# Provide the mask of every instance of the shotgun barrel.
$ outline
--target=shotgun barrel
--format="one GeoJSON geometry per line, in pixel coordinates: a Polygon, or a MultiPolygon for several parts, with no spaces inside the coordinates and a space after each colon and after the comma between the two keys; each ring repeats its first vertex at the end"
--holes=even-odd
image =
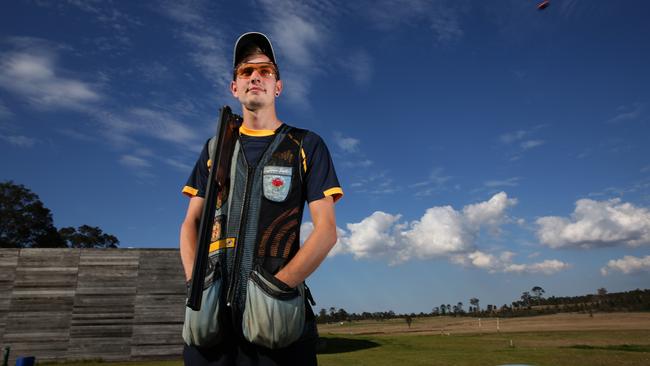
{"type": "Polygon", "coordinates": [[[233,115],[229,106],[223,106],[220,111],[215,144],[208,144],[214,149],[208,153],[212,160],[210,168],[198,234],[198,242],[187,303],[188,307],[196,311],[200,310],[204,284],[209,258],[209,250],[212,239],[212,232],[218,197],[227,194],[231,157],[234,146],[235,135],[240,117],[233,115]]]}

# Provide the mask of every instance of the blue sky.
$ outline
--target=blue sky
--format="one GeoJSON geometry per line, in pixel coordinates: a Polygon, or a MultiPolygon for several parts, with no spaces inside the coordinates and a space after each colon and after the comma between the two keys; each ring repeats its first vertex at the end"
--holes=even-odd
{"type": "MultiPolygon", "coordinates": [[[[267,1],[220,2],[214,1],[157,1],[141,2],[64,0],[4,2],[0,16],[0,177],[28,186],[52,210],[56,227],[91,224],[119,237],[122,247],[177,247],[179,228],[188,201],[180,192],[205,140],[214,132],[219,105],[228,104],[241,110],[227,91],[234,40],[244,31],[263,31],[272,38],[286,89],[277,104],[279,116],[284,122],[313,130],[326,139],[346,196],[336,205],[340,239],[332,254],[309,280],[319,307],[342,307],[349,311],[427,312],[437,305],[479,298],[482,305],[509,303],[537,284],[554,296],[594,293],[600,286],[616,292],[647,287],[650,279],[650,42],[649,4],[644,1],[554,0],[545,11],[536,10],[536,0],[470,1],[267,1]]],[[[305,218],[303,232],[310,232],[309,217],[305,218]]]]}

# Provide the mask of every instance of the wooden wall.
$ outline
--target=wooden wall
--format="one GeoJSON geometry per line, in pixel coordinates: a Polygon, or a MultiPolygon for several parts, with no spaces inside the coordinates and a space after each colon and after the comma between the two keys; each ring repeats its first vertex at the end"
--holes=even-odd
{"type": "Polygon", "coordinates": [[[80,359],[125,360],[180,358],[182,351],[181,331],[184,314],[185,289],[182,268],[178,250],[164,249],[0,249],[0,348],[11,346],[11,363],[18,356],[36,356],[37,360],[76,360],[80,359]]]}

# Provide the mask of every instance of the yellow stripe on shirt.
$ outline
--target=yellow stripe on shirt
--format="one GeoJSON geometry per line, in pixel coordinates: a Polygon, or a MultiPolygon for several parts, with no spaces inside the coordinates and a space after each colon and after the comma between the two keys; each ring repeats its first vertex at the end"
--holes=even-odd
{"type": "Polygon", "coordinates": [[[182,191],[182,193],[191,197],[195,197],[198,193],[198,189],[188,186],[185,186],[182,191]]]}
{"type": "Polygon", "coordinates": [[[341,188],[339,187],[333,187],[323,192],[324,195],[327,196],[332,196],[334,200],[334,202],[338,201],[339,199],[343,197],[343,192],[341,188]]]}

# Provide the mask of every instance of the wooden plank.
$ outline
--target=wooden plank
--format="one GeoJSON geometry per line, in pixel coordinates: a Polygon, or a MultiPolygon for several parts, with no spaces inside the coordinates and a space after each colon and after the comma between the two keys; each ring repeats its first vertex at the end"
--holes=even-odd
{"type": "Polygon", "coordinates": [[[11,294],[13,290],[15,278],[15,272],[18,261],[20,249],[2,249],[0,252],[0,340],[2,340],[4,336],[6,324],[6,319],[10,309],[11,299],[11,294]]]}
{"type": "Polygon", "coordinates": [[[134,303],[137,289],[138,261],[139,252],[130,250],[110,249],[82,249],[80,257],[77,286],[72,313],[68,359],[85,359],[89,358],[108,360],[127,360],[130,356],[134,303]]]}
{"type": "Polygon", "coordinates": [[[16,268],[9,310],[7,315],[3,343],[12,347],[12,360],[19,355],[33,355],[45,360],[64,359],[66,355],[69,336],[70,320],[77,278],[76,271],[79,259],[79,251],[74,249],[21,249],[19,255],[16,268]]]}
{"type": "Polygon", "coordinates": [[[182,266],[178,250],[171,250],[167,251],[142,249],[140,253],[140,266],[138,278],[138,289],[136,299],[131,355],[133,359],[162,358],[181,358],[183,342],[181,334],[184,317],[185,291],[186,293],[182,266]]]}

